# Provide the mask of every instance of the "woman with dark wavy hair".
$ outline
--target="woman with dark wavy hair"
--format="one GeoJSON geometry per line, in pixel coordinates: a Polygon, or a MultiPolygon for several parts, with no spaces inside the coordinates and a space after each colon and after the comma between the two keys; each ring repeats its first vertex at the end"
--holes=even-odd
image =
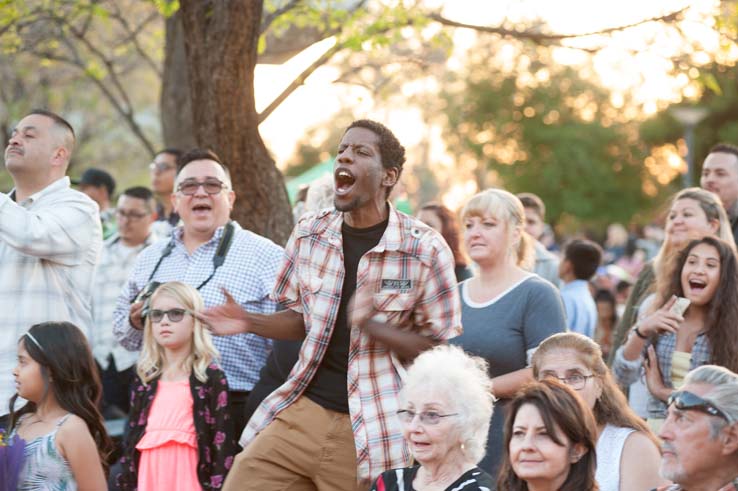
{"type": "Polygon", "coordinates": [[[582,399],[568,386],[557,380],[548,379],[525,386],[511,402],[505,425],[503,461],[497,481],[497,491],[531,491],[535,490],[570,491],[599,491],[595,480],[596,460],[595,448],[597,436],[596,424],[592,412],[582,399]]]}
{"type": "Polygon", "coordinates": [[[11,436],[17,435],[25,441],[24,460],[20,473],[19,490],[58,489],[100,490],[107,487],[105,480],[106,459],[112,448],[112,443],[106,432],[101,414],[98,409],[102,388],[89,345],[81,330],[69,322],[45,322],[31,327],[18,342],[18,364],[13,371],[16,382],[17,392],[10,401],[11,416],[10,420],[11,436]],[[15,413],[14,404],[19,396],[29,401],[15,413]]]}
{"type": "Polygon", "coordinates": [[[733,244],[711,236],[700,239],[691,241],[678,257],[674,271],[669,281],[656,295],[650,313],[636,323],[625,343],[616,354],[613,370],[620,383],[629,383],[636,378],[641,364],[646,360],[646,381],[649,391],[648,410],[649,425],[657,432],[666,414],[666,401],[673,390],[678,390],[687,372],[706,364],[719,365],[738,372],[738,337],[735,333],[738,325],[738,262],[733,244]],[[684,313],[676,312],[678,297],[687,298],[689,305],[684,313]]]}
{"type": "Polygon", "coordinates": [[[448,244],[453,254],[455,262],[455,271],[456,277],[459,282],[472,277],[473,273],[469,267],[467,259],[460,246],[460,231],[458,222],[454,214],[447,208],[439,203],[434,202],[430,202],[425,204],[421,207],[417,217],[426,224],[440,233],[448,244]]]}

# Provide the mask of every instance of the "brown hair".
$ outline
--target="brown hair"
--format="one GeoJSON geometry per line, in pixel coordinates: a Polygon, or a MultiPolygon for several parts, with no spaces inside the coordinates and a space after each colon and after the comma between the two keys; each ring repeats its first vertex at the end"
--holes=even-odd
{"type": "Polygon", "coordinates": [[[579,460],[571,465],[565,481],[558,491],[598,491],[599,488],[595,480],[597,427],[591,411],[580,397],[570,388],[557,380],[545,380],[527,385],[520,391],[510,404],[505,424],[503,459],[497,481],[497,491],[528,491],[527,483],[515,474],[510,461],[509,448],[516,416],[521,407],[527,404],[534,406],[539,412],[545,427],[552,440],[560,446],[567,444],[558,437],[562,432],[572,445],[581,444],[587,449],[579,460]]]}
{"type": "Polygon", "coordinates": [[[614,426],[630,428],[645,433],[657,446],[661,446],[656,437],[645,422],[630,408],[627,400],[615,381],[603,358],[600,346],[587,336],[577,333],[556,333],[543,341],[536,350],[531,361],[534,377],[539,378],[543,358],[550,353],[559,350],[572,350],[576,352],[579,360],[596,376],[601,385],[602,391],[593,408],[593,414],[598,425],[610,424],[614,426]]]}
{"type": "Polygon", "coordinates": [[[441,222],[441,234],[450,248],[453,254],[456,266],[466,266],[468,262],[460,246],[460,234],[458,221],[453,213],[447,208],[441,204],[436,202],[429,202],[420,207],[420,211],[425,210],[433,212],[438,217],[441,222]]]}
{"type": "Polygon", "coordinates": [[[706,306],[707,312],[704,323],[707,337],[709,341],[712,363],[725,367],[738,373],[738,337],[735,332],[738,321],[738,262],[732,245],[720,239],[710,236],[691,241],[678,256],[668,289],[664,290],[661,294],[666,298],[672,295],[684,296],[681,279],[681,273],[691,251],[700,244],[706,244],[715,248],[718,252],[720,259],[720,275],[718,285],[713,297],[706,306]]]}

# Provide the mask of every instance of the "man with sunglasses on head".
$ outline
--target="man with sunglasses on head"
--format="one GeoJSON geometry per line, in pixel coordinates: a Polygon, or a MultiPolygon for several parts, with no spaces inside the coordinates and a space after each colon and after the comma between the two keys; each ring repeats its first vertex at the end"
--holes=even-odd
{"type": "Polygon", "coordinates": [[[738,480],[738,375],[725,368],[713,365],[704,365],[692,371],[686,376],[684,385],[669,397],[667,417],[658,436],[663,440],[662,448],[661,475],[675,483],[661,488],[656,491],[736,491],[738,480]]]}
{"type": "MultiPolygon", "coordinates": [[[[146,300],[142,292],[151,293],[157,284],[169,281],[182,281],[198,289],[207,307],[222,304],[225,300],[223,289],[229,291],[237,303],[249,312],[268,314],[275,312],[277,305],[269,296],[283,258],[283,249],[269,240],[244,229],[229,217],[236,198],[227,169],[211,150],[195,149],[182,155],[178,161],[178,169],[175,185],[176,192],[172,196],[173,210],[179,214],[182,223],[173,230],[171,238],[163,239],[142,251],[122,292],[118,298],[114,315],[114,333],[119,342],[129,350],[139,350],[142,342],[146,300]]],[[[271,348],[271,341],[253,334],[243,334],[235,336],[214,338],[214,342],[221,355],[221,364],[228,378],[231,412],[235,428],[239,431],[245,424],[243,407],[271,348]]]]}

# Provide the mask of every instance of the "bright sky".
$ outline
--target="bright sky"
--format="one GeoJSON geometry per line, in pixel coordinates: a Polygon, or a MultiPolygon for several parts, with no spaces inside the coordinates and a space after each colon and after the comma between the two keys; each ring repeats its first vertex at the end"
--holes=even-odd
{"type": "MultiPolygon", "coordinates": [[[[718,51],[718,40],[710,25],[704,24],[704,13],[712,11],[720,0],[618,0],[497,0],[493,2],[481,2],[477,0],[427,0],[428,5],[443,5],[444,16],[460,22],[497,25],[507,16],[511,20],[531,18],[536,15],[547,21],[553,33],[583,33],[636,22],[645,18],[655,17],[690,5],[683,28],[686,35],[708,52],[718,51]]],[[[352,107],[355,114],[380,120],[393,129],[406,147],[413,147],[429,137],[431,141],[441,142],[439,129],[426,127],[420,109],[409,107],[386,107],[374,102],[366,89],[331,83],[339,74],[337,68],[321,67],[261,125],[261,133],[280,166],[293,154],[296,143],[308,128],[321,123],[331,125],[331,117],[343,107],[352,107]]],[[[680,51],[679,42],[659,25],[653,24],[636,27],[607,38],[605,47],[594,56],[594,67],[603,84],[612,90],[615,101],[624,93],[631,93],[644,114],[651,113],[671,102],[697,94],[686,74],[676,78],[668,73],[673,67],[669,59],[680,51]]],[[[256,72],[257,109],[262,109],[300,72],[332,45],[333,40],[329,39],[312,46],[281,66],[258,65],[256,72]]],[[[454,33],[454,54],[449,62],[450,69],[461,64],[466,50],[474,44],[476,34],[471,30],[457,29],[454,33]]],[[[584,55],[577,49],[559,49],[554,56],[558,63],[575,65],[584,55]]],[[[433,81],[421,80],[407,90],[435,90],[433,81]]],[[[586,38],[571,42],[572,45],[590,45],[598,39],[586,38]]],[[[457,194],[468,194],[468,184],[460,182],[457,194]]],[[[436,159],[452,168],[450,158],[436,159]]],[[[442,147],[430,149],[437,155],[444,152],[442,147]]],[[[446,200],[449,206],[455,205],[454,200],[446,200]]]]}

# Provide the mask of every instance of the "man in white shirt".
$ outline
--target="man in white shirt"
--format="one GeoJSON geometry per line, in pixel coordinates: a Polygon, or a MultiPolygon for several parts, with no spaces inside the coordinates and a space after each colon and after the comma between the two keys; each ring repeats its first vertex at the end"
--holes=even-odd
{"type": "Polygon", "coordinates": [[[0,193],[0,327],[0,415],[8,412],[6,403],[15,392],[12,370],[16,363],[18,338],[34,324],[47,321],[71,321],[88,334],[92,323],[91,297],[95,269],[102,243],[102,234],[97,205],[81,192],[71,189],[69,178],[65,176],[75,142],[74,130],[64,119],[49,111],[35,110],[21,120],[13,131],[5,151],[5,165],[13,179],[15,187],[8,195],[0,193]]]}
{"type": "Polygon", "coordinates": [[[134,374],[134,365],[138,357],[138,351],[129,351],[118,343],[113,334],[113,315],[118,297],[129,276],[139,252],[152,243],[151,227],[156,217],[156,202],[152,193],[148,188],[139,186],[125,189],[118,199],[115,211],[118,225],[118,232],[104,242],[102,253],[98,266],[93,297],[93,332],[91,337],[93,354],[101,370],[101,377],[103,385],[103,414],[108,419],[127,416],[129,409],[130,387],[134,374]]]}

